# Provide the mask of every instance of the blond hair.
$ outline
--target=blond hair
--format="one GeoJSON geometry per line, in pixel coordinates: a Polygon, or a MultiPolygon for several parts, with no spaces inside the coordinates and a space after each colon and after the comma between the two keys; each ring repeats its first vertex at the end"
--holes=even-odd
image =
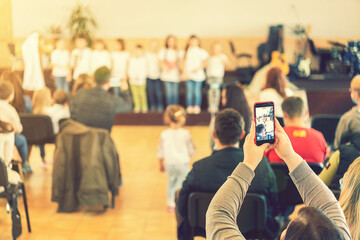
{"type": "Polygon", "coordinates": [[[166,109],[164,115],[164,123],[167,124],[174,123],[179,125],[182,126],[185,124],[186,120],[186,112],[184,108],[182,106],[178,105],[169,105],[166,109]]]}
{"type": "Polygon", "coordinates": [[[34,93],[32,101],[33,111],[34,114],[45,114],[45,108],[50,106],[52,101],[51,96],[51,92],[49,88],[44,88],[42,89],[36,90],[34,93]]]}
{"type": "Polygon", "coordinates": [[[339,200],[340,204],[345,216],[353,239],[360,239],[360,179],[360,157],[358,157],[349,167],[346,173],[344,174],[342,188],[339,200]]]}
{"type": "Polygon", "coordinates": [[[77,79],[76,79],[72,88],[71,95],[74,96],[76,95],[77,91],[79,91],[81,89],[87,89],[93,87],[94,84],[92,78],[87,74],[80,74],[77,79]]]}

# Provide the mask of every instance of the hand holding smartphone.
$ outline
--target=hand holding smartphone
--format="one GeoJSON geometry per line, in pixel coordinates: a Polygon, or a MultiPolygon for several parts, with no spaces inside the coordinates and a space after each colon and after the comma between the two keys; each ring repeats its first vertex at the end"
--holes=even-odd
{"type": "Polygon", "coordinates": [[[255,133],[255,142],[257,146],[259,146],[265,143],[268,143],[273,144],[275,141],[275,132],[274,109],[274,103],[272,102],[260,102],[254,104],[254,111],[255,133]]]}

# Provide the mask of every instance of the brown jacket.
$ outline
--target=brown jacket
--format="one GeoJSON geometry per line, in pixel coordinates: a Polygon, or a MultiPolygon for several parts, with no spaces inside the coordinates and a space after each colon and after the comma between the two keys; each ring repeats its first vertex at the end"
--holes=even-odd
{"type": "Polygon", "coordinates": [[[59,203],[58,212],[69,212],[76,211],[80,205],[85,206],[109,205],[108,191],[111,191],[114,195],[118,195],[118,190],[121,183],[121,178],[119,160],[116,148],[110,136],[110,132],[104,129],[91,128],[70,119],[62,124],[62,130],[58,135],[56,141],[56,147],[54,157],[53,173],[52,192],[52,200],[59,203]]]}

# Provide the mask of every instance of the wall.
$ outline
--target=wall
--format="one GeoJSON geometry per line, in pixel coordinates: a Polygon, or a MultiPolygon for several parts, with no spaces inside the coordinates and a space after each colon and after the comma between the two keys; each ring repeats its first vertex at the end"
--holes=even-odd
{"type": "Polygon", "coordinates": [[[12,18],[11,13],[12,15],[11,6],[11,0],[0,0],[0,54],[0,66],[3,67],[10,67],[11,63],[10,58],[10,52],[9,52],[7,44],[12,41],[13,41],[12,22],[12,18]]]}

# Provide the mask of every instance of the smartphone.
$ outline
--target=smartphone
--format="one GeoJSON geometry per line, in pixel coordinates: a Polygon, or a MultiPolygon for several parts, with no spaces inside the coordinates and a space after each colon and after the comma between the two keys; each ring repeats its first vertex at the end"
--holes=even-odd
{"type": "Polygon", "coordinates": [[[275,131],[274,110],[274,103],[272,102],[260,102],[254,104],[254,119],[256,127],[255,130],[256,131],[255,138],[255,143],[259,146],[265,143],[268,143],[273,144],[275,141],[275,131]]]}

